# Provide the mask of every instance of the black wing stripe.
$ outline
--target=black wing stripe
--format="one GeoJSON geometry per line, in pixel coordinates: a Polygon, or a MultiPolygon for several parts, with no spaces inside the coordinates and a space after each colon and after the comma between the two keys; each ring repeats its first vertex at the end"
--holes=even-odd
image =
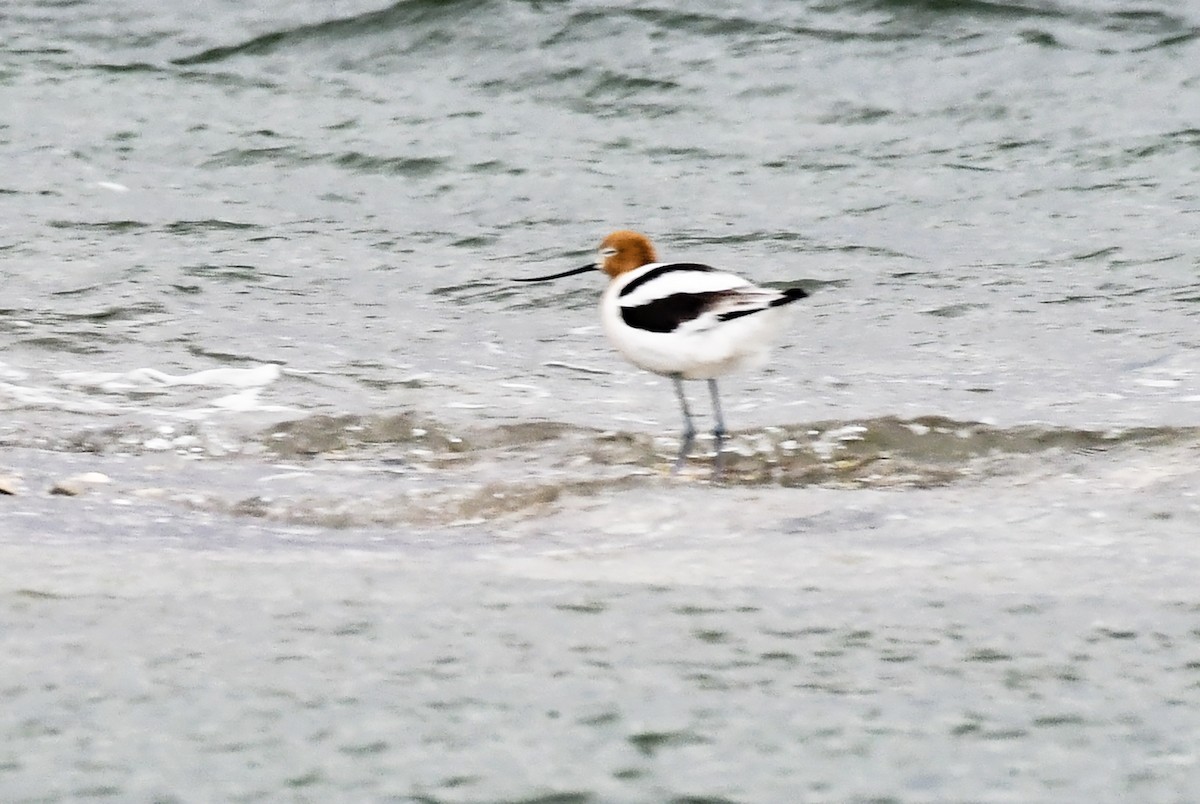
{"type": "Polygon", "coordinates": [[[654,333],[670,333],[683,324],[697,318],[728,291],[716,291],[704,293],[679,293],[660,298],[642,305],[621,308],[621,315],[624,322],[631,327],[654,333]]]}
{"type": "Polygon", "coordinates": [[[721,321],[728,321],[756,313],[769,308],[758,307],[732,311],[720,314],[716,317],[721,321]]]}
{"type": "MultiPolygon", "coordinates": [[[[695,293],[676,293],[639,305],[620,308],[622,319],[630,327],[656,333],[667,333],[675,331],[683,324],[696,319],[726,298],[739,295],[737,289],[695,293]]],[[[721,322],[733,320],[792,302],[807,297],[808,293],[798,288],[783,290],[783,295],[766,305],[732,310],[717,314],[716,318],[721,322]]],[[[700,265],[701,269],[712,270],[700,265]]]]}
{"type": "Polygon", "coordinates": [[[706,265],[690,263],[670,263],[654,268],[637,278],[621,289],[618,296],[626,296],[644,284],[666,274],[678,271],[693,271],[710,272],[716,269],[706,265]]]}

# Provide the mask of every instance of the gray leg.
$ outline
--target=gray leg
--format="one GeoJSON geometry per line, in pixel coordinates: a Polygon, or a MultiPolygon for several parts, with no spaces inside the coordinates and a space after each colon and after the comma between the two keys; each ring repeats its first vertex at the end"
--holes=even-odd
{"type": "Polygon", "coordinates": [[[687,455],[691,448],[696,432],[683,387],[681,378],[677,375],[672,377],[683,414],[684,422],[684,428],[681,438],[680,450],[672,470],[673,475],[678,473],[685,463],[687,455]]]}
{"type": "Polygon", "coordinates": [[[715,451],[713,479],[719,480],[723,471],[724,464],[723,451],[724,440],[727,433],[719,400],[717,384],[716,379],[709,379],[708,382],[712,403],[714,422],[713,434],[715,442],[715,451]]]}

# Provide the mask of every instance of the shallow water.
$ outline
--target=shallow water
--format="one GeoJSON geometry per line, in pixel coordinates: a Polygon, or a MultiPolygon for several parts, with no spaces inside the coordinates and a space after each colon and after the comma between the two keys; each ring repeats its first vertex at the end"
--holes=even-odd
{"type": "Polygon", "coordinates": [[[0,489],[0,547],[3,551],[5,744],[0,784],[10,800],[122,799],[637,800],[1187,800],[1196,796],[1195,555],[1200,434],[1197,67],[1200,7],[1192,2],[1002,3],[875,0],[709,7],[474,2],[205,3],[188,5],[10,2],[0,13],[0,140],[10,168],[0,174],[0,489]],[[666,257],[710,262],[767,283],[808,289],[769,368],[721,382],[731,437],[727,483],[711,486],[705,438],[683,478],[667,478],[680,424],[670,383],[626,366],[604,341],[596,317],[599,277],[526,287],[509,280],[580,265],[610,228],[646,230],[666,257]],[[48,492],[84,472],[104,475],[75,497],[48,492]]]}
{"type": "MultiPolygon", "coordinates": [[[[159,503],[136,494],[31,500],[3,545],[5,791],[14,800],[130,799],[187,800],[198,791],[223,800],[573,801],[954,800],[1187,800],[1195,788],[1200,620],[1193,589],[1199,561],[1187,533],[1196,514],[1196,470],[1164,470],[1157,455],[1099,460],[1074,475],[902,491],[770,488],[740,496],[736,510],[709,489],[653,484],[560,501],[557,513],[454,530],[284,526],[255,515],[163,515],[159,503]],[[986,493],[990,516],[949,518],[947,509],[971,510],[986,493]],[[46,526],[69,516],[73,533],[46,526]]],[[[120,483],[137,474],[127,461],[120,483]]]]}

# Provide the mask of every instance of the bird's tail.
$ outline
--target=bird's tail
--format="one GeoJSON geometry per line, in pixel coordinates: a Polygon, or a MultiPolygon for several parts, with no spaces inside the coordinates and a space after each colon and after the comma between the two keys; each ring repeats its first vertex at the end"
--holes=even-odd
{"type": "Polygon", "coordinates": [[[782,295],[770,303],[771,307],[782,306],[801,299],[806,298],[809,294],[801,288],[796,287],[786,289],[781,291],[782,295]]]}

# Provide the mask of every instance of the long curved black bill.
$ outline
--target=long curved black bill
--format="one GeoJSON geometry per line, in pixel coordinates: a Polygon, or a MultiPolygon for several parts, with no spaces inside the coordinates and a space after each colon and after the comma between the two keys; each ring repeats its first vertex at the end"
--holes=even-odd
{"type": "Polygon", "coordinates": [[[514,281],[525,282],[538,282],[549,281],[590,271],[597,270],[596,265],[593,263],[584,266],[559,273],[540,277],[514,278],[514,281]]]}

